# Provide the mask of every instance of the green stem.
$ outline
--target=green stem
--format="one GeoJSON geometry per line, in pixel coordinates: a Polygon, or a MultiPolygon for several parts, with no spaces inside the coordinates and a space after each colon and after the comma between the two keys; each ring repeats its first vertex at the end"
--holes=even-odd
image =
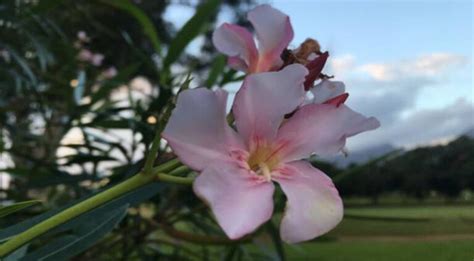
{"type": "Polygon", "coordinates": [[[158,153],[161,137],[161,127],[159,127],[152,142],[150,150],[145,162],[144,173],[148,175],[150,175],[156,158],[158,153]]]}
{"type": "Polygon", "coordinates": [[[76,217],[135,189],[142,186],[157,180],[182,184],[191,184],[193,179],[180,177],[175,177],[159,172],[168,171],[180,163],[176,160],[172,160],[153,169],[153,173],[157,175],[146,175],[142,173],[137,174],[117,185],[97,194],[39,223],[35,225],[23,232],[15,236],[0,246],[0,257],[3,257],[35,238],[56,227],[76,217]]]}
{"type": "Polygon", "coordinates": [[[192,170],[186,166],[180,166],[178,167],[173,170],[169,172],[169,175],[175,176],[179,176],[183,174],[189,173],[192,170]]]}
{"type": "Polygon", "coordinates": [[[177,158],[170,160],[154,168],[153,169],[153,173],[165,172],[169,172],[182,165],[181,164],[181,163],[177,158]]]}
{"type": "Polygon", "coordinates": [[[159,181],[173,183],[185,185],[192,185],[194,178],[192,177],[178,177],[162,173],[158,173],[156,176],[156,180],[159,181]]]}

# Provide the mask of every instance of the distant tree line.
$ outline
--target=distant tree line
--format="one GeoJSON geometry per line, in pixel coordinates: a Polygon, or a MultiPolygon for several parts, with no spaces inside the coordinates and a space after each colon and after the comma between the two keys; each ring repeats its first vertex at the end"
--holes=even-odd
{"type": "Polygon", "coordinates": [[[432,191],[451,199],[457,198],[463,190],[474,190],[474,139],[465,136],[461,136],[448,144],[429,147],[424,147],[393,155],[367,163],[362,166],[352,165],[346,170],[346,174],[342,173],[342,177],[335,176],[338,189],[343,196],[359,196],[372,198],[375,203],[382,194],[397,192],[422,200],[428,196],[432,191]]]}

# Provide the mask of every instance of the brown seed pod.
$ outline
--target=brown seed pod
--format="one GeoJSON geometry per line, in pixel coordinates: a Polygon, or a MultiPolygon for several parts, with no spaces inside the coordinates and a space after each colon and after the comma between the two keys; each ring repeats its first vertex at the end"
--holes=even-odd
{"type": "Polygon", "coordinates": [[[307,63],[308,56],[312,53],[320,54],[321,52],[320,48],[321,49],[320,45],[316,40],[309,38],[307,38],[300,46],[296,51],[294,54],[299,61],[304,61],[304,64],[307,63]]]}

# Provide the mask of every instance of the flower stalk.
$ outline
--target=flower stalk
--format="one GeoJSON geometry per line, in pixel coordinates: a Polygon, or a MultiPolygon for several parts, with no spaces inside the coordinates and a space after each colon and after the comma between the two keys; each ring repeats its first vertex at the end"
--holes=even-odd
{"type": "Polygon", "coordinates": [[[0,246],[0,257],[4,257],[18,248],[37,237],[66,222],[97,207],[102,205],[127,193],[145,185],[158,180],[163,182],[167,182],[187,185],[192,184],[194,178],[178,177],[162,173],[165,172],[170,172],[180,164],[179,160],[174,159],[152,169],[152,174],[147,174],[141,172],[124,181],[77,204],[35,225],[23,232],[15,236],[0,246]]]}

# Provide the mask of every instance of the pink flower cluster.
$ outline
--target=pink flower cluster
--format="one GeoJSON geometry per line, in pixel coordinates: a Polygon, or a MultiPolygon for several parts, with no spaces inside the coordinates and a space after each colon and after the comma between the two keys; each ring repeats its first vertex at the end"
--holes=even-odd
{"type": "MultiPolygon", "coordinates": [[[[90,64],[97,67],[101,66],[105,57],[102,53],[95,53],[86,48],[85,45],[91,42],[91,40],[85,31],[78,31],[77,34],[77,40],[74,45],[79,51],[77,57],[79,61],[90,64]]],[[[98,78],[107,79],[111,79],[117,75],[117,71],[115,67],[112,66],[102,71],[98,78]]]]}
{"type": "MultiPolygon", "coordinates": [[[[215,31],[213,38],[216,49],[229,56],[229,66],[248,73],[234,100],[232,111],[235,121],[231,126],[226,119],[227,92],[220,90],[214,91],[202,88],[183,91],[179,96],[174,110],[163,135],[181,161],[200,173],[193,186],[196,195],[209,205],[218,223],[231,239],[236,239],[252,232],[273,216],[273,206],[274,181],[278,183],[287,198],[287,205],[281,221],[281,236],[284,241],[294,243],[312,239],[329,231],[339,223],[343,216],[343,204],[338,192],[330,178],[305,160],[314,154],[323,155],[340,152],[345,146],[346,138],[379,127],[379,122],[373,117],[368,118],[352,110],[343,103],[348,97],[343,82],[331,82],[320,74],[328,55],[319,51],[319,45],[290,62],[286,61],[282,57],[293,37],[293,30],[288,16],[267,5],[262,5],[249,12],[248,17],[255,30],[259,44],[257,49],[251,34],[245,29],[236,25],[224,24],[215,31]],[[315,98],[308,102],[306,92],[309,88],[315,98]],[[318,85],[312,86],[316,79],[322,79],[318,85]]],[[[290,53],[299,53],[299,49],[290,53]]]]}

